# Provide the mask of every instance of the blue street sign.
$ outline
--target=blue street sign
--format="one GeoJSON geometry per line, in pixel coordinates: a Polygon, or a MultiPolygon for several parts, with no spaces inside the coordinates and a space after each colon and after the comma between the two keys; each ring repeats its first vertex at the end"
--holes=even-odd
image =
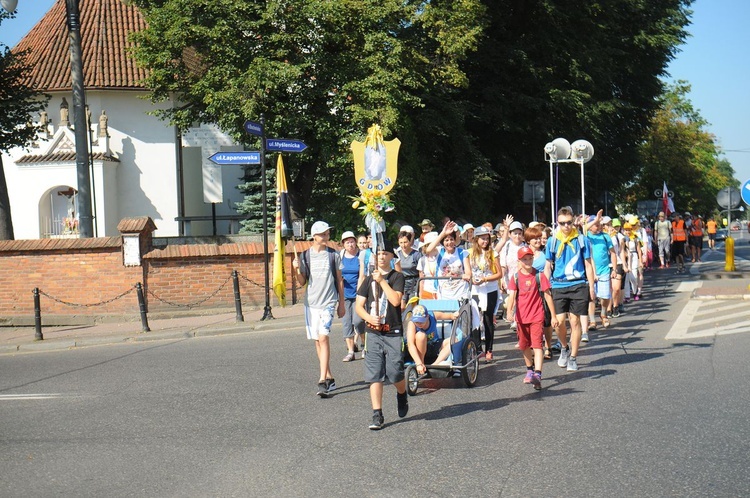
{"type": "Polygon", "coordinates": [[[291,152],[301,152],[305,150],[308,146],[303,142],[298,140],[280,139],[266,139],[266,148],[268,151],[291,152]]]}
{"type": "Polygon", "coordinates": [[[741,189],[741,196],[745,203],[749,205],[750,205],[750,179],[743,184],[743,185],[741,189]]]}
{"type": "Polygon", "coordinates": [[[209,157],[209,160],[218,165],[254,164],[260,164],[260,152],[248,151],[240,151],[238,152],[218,152],[209,157]]]}
{"type": "Polygon", "coordinates": [[[263,132],[263,128],[261,124],[256,122],[250,121],[249,120],[244,123],[244,127],[245,131],[251,134],[258,136],[262,136],[263,132]]]}

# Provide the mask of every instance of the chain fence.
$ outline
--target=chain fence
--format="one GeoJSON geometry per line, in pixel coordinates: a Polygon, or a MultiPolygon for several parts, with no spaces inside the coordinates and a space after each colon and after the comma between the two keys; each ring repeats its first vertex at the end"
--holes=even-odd
{"type": "Polygon", "coordinates": [[[169,306],[176,307],[191,309],[200,305],[206,302],[217,295],[226,285],[232,277],[231,273],[218,288],[212,293],[206,297],[198,301],[191,303],[187,303],[185,304],[172,302],[161,297],[156,294],[150,289],[146,292],[150,295],[160,302],[169,306]]]}
{"type": "Polygon", "coordinates": [[[136,289],[136,285],[132,285],[129,289],[118,295],[112,298],[107,300],[94,303],[85,303],[87,304],[69,302],[53,296],[47,293],[40,289],[39,294],[44,296],[56,302],[67,306],[78,307],[85,307],[83,308],[100,306],[112,303],[113,302],[124,297],[132,292],[136,289]]]}

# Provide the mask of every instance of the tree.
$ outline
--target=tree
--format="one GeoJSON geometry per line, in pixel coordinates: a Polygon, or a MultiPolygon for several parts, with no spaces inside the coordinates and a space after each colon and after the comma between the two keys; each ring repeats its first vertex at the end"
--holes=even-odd
{"type": "MultiPolygon", "coordinates": [[[[431,98],[443,102],[450,90],[468,84],[460,63],[476,46],[482,31],[483,8],[479,0],[426,1],[398,0],[335,2],[324,0],[270,1],[222,0],[135,0],[147,21],[148,29],[133,36],[137,44],[134,57],[151,71],[146,83],[156,101],[174,97],[180,104],[159,115],[184,129],[196,122],[214,122],[241,142],[253,146],[253,139],[242,132],[242,122],[265,115],[267,136],[288,137],[304,140],[309,150],[288,160],[290,196],[297,216],[310,213],[329,220],[353,221],[358,214],[349,208],[348,197],[358,192],[352,179],[353,167],[349,145],[353,139],[363,139],[366,130],[373,122],[382,125],[386,139],[419,133],[418,112],[431,98]]],[[[401,181],[416,176],[417,165],[408,165],[400,171],[395,196],[403,195],[401,181]]],[[[404,141],[404,157],[429,157],[418,143],[404,141]]],[[[458,125],[453,132],[461,142],[465,132],[458,125]]]]}
{"type": "Polygon", "coordinates": [[[668,86],[659,100],[660,106],[652,119],[650,127],[644,141],[639,147],[639,170],[624,190],[624,199],[632,210],[636,200],[653,199],[653,191],[662,187],[664,181],[674,194],[674,202],[676,210],[705,214],[713,212],[716,206],[716,195],[723,187],[739,185],[729,162],[720,156],[720,150],[713,135],[706,131],[708,123],[693,106],[688,97],[690,85],[683,81],[668,86]]]}
{"type": "MultiPolygon", "coordinates": [[[[7,151],[16,147],[27,147],[35,138],[39,128],[33,124],[32,115],[45,110],[49,97],[25,85],[25,78],[29,70],[24,60],[26,52],[13,53],[6,45],[0,43],[0,151],[7,151]]],[[[13,240],[14,236],[8,190],[4,172],[4,165],[0,154],[0,240],[13,240]]],[[[0,9],[0,26],[5,19],[13,18],[14,14],[7,13],[4,9],[0,9]]]]}

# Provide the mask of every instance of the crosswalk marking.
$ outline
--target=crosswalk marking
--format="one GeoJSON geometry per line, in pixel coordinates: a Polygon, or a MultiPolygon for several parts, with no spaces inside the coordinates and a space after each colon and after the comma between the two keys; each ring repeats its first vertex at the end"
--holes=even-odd
{"type": "Polygon", "coordinates": [[[666,340],[691,339],[746,332],[750,332],[750,312],[745,301],[711,301],[691,299],[687,303],[682,311],[673,324],[666,336],[666,340]]]}

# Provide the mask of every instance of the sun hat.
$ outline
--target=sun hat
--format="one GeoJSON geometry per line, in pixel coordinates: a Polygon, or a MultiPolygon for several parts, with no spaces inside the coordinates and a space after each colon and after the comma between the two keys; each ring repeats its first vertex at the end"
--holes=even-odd
{"type": "Polygon", "coordinates": [[[474,229],[475,227],[470,223],[465,223],[462,228],[462,232],[464,232],[470,229],[474,229]]]}
{"type": "Polygon", "coordinates": [[[420,226],[429,226],[433,229],[435,225],[428,219],[423,219],[421,223],[420,222],[420,226]]]}
{"type": "Polygon", "coordinates": [[[621,226],[621,222],[619,218],[616,218],[612,219],[612,226],[615,227],[619,227],[621,226]]]}
{"type": "Polygon", "coordinates": [[[411,322],[422,323],[428,320],[428,314],[426,308],[422,305],[416,305],[412,310],[411,322]]]}
{"type": "Polygon", "coordinates": [[[402,225],[399,231],[402,232],[406,232],[414,234],[414,229],[412,226],[408,225],[402,225]]]}
{"type": "Polygon", "coordinates": [[[632,229],[633,227],[631,223],[627,222],[623,225],[623,229],[632,229]]]}
{"type": "Polygon", "coordinates": [[[520,222],[516,221],[515,221],[510,225],[509,230],[509,232],[511,232],[515,230],[523,230],[523,226],[520,222]]]}
{"type": "Polygon", "coordinates": [[[520,261],[524,256],[529,255],[534,255],[534,252],[532,248],[528,246],[524,246],[519,249],[517,253],[517,257],[520,261]]]}
{"type": "Polygon", "coordinates": [[[437,240],[439,236],[438,232],[432,231],[433,232],[428,232],[424,237],[424,244],[429,244],[434,241],[437,240]]]}
{"type": "Polygon", "coordinates": [[[310,230],[310,236],[318,235],[324,233],[334,227],[328,225],[325,221],[316,221],[312,226],[310,230]]]}
{"type": "Polygon", "coordinates": [[[342,234],[341,239],[342,243],[345,240],[349,238],[355,238],[356,240],[356,237],[352,231],[346,231],[342,234]]]}
{"type": "Polygon", "coordinates": [[[476,238],[483,235],[490,235],[490,230],[486,227],[482,226],[478,226],[474,231],[473,237],[476,238]]]}
{"type": "Polygon", "coordinates": [[[537,221],[533,221],[528,224],[528,228],[532,228],[537,226],[541,223],[537,221]]]}

